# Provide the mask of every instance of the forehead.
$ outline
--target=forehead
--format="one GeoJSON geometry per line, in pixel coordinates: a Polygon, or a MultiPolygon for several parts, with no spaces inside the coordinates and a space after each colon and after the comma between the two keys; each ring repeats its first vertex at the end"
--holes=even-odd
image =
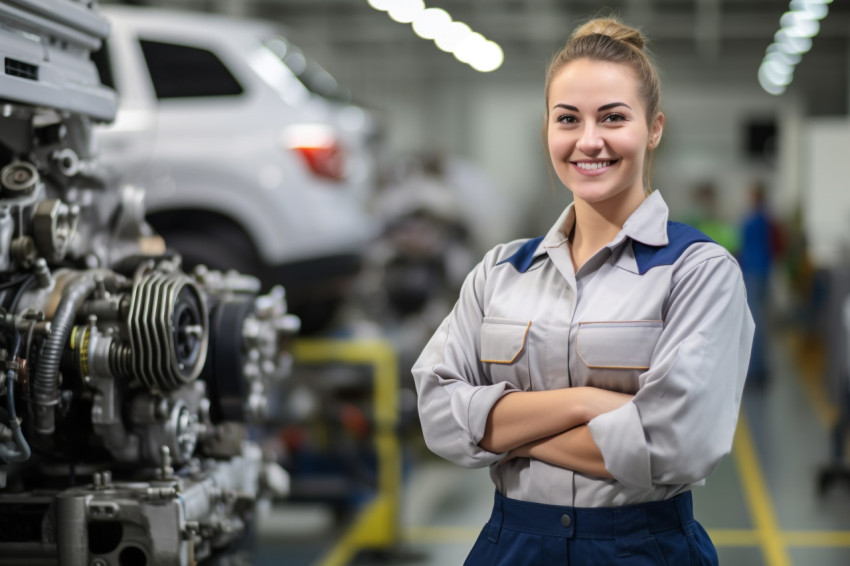
{"type": "Polygon", "coordinates": [[[547,95],[550,106],[559,102],[581,107],[583,99],[589,104],[610,102],[614,100],[642,106],[639,93],[640,85],[635,73],[628,65],[603,61],[598,61],[582,58],[566,64],[554,74],[547,95]]]}

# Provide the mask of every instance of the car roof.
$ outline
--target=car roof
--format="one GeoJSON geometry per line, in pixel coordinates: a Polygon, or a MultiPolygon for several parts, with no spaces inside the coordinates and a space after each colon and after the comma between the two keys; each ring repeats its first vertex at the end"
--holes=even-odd
{"type": "Polygon", "coordinates": [[[209,36],[228,37],[228,36],[251,37],[285,34],[284,27],[275,22],[256,19],[251,19],[215,14],[185,11],[173,9],[110,5],[100,7],[101,12],[111,21],[139,31],[209,36]]]}

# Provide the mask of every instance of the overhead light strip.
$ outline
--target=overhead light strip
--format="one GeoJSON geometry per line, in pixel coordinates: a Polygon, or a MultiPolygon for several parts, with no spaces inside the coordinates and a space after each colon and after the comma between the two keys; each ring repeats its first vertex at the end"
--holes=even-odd
{"type": "Polygon", "coordinates": [[[414,32],[421,38],[432,41],[440,50],[453,54],[458,61],[465,63],[480,72],[490,72],[499,68],[504,60],[504,53],[499,45],[473,30],[466,24],[452,19],[446,11],[439,8],[426,8],[423,0],[368,0],[369,5],[380,11],[386,11],[391,19],[397,22],[411,25],[414,32]]]}
{"type": "Polygon", "coordinates": [[[781,95],[792,82],[796,65],[802,60],[802,56],[811,49],[813,39],[820,31],[820,21],[824,19],[828,13],[828,6],[833,0],[791,0],[788,11],[783,14],[780,20],[780,28],[774,36],[774,41],[767,47],[765,56],[758,70],[758,80],[764,90],[773,95],[781,95]]]}

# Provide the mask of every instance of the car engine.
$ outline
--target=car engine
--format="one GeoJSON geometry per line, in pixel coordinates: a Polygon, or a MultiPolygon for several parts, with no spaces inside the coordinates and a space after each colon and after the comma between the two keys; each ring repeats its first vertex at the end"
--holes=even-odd
{"type": "Polygon", "coordinates": [[[114,119],[116,94],[101,84],[90,55],[107,35],[110,27],[91,0],[17,0],[0,3],[0,48],[6,64],[0,82],[0,561],[4,564],[59,564],[65,566],[239,564],[250,551],[251,528],[260,502],[286,491],[288,478],[273,455],[264,454],[257,439],[271,389],[289,373],[288,340],[298,331],[299,319],[287,313],[284,289],[278,287],[261,296],[258,279],[244,274],[196,268],[191,274],[182,271],[180,255],[171,252],[144,220],[144,190],[126,185],[99,163],[91,134],[92,124],[114,119]]]}

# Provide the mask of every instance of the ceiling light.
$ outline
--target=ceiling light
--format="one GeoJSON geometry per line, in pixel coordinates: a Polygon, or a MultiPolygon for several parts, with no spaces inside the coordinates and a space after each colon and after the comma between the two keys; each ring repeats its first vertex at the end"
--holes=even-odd
{"type": "Polygon", "coordinates": [[[818,33],[820,28],[818,20],[807,12],[797,11],[789,11],[784,14],[780,20],[780,25],[789,35],[797,37],[814,37],[818,33]]]}
{"type": "Polygon", "coordinates": [[[775,42],[781,50],[790,53],[802,54],[807,52],[811,49],[812,43],[812,39],[808,37],[800,37],[789,34],[785,29],[780,29],[775,35],[775,42]]]}
{"type": "Polygon", "coordinates": [[[438,35],[434,39],[436,46],[440,49],[447,52],[453,52],[466,38],[472,31],[469,26],[461,22],[454,21],[438,35]]]}
{"type": "Polygon", "coordinates": [[[470,64],[472,67],[480,72],[490,72],[500,67],[503,62],[504,58],[503,52],[499,45],[491,41],[486,41],[484,45],[479,49],[478,55],[470,64]]]}
{"type": "Polygon", "coordinates": [[[423,0],[393,0],[390,5],[387,11],[390,18],[399,23],[409,23],[415,20],[418,15],[425,10],[425,8],[423,0]]]}
{"type": "Polygon", "coordinates": [[[767,60],[761,64],[761,70],[770,81],[778,85],[787,86],[791,81],[793,77],[793,67],[784,64],[776,60],[767,60]]]}
{"type": "Polygon", "coordinates": [[[816,19],[819,20],[823,19],[828,14],[828,8],[827,4],[816,0],[791,0],[789,8],[793,11],[797,11],[806,12],[816,19]]]}
{"type": "Polygon", "coordinates": [[[801,61],[802,57],[800,54],[794,53],[787,53],[778,49],[775,44],[771,44],[770,48],[765,56],[764,61],[777,60],[786,65],[793,67],[801,61]]]}
{"type": "Polygon", "coordinates": [[[390,18],[400,23],[411,23],[414,32],[423,39],[432,39],[437,47],[444,51],[453,53],[458,60],[468,64],[479,72],[490,72],[501,66],[504,60],[504,53],[499,45],[489,40],[479,33],[473,32],[468,25],[461,22],[455,22],[446,11],[438,8],[426,8],[423,0],[368,0],[369,5],[378,10],[387,11],[390,18]]]}
{"type": "Polygon", "coordinates": [[[412,25],[414,32],[420,37],[424,39],[434,39],[443,32],[452,22],[450,15],[444,10],[437,8],[428,8],[423,11],[413,20],[412,25]]]}
{"type": "Polygon", "coordinates": [[[377,10],[384,11],[388,10],[392,4],[394,0],[367,0],[370,6],[377,10]]]}
{"type": "Polygon", "coordinates": [[[453,51],[454,56],[460,61],[465,63],[469,63],[477,57],[479,50],[483,47],[487,40],[480,33],[474,32],[466,37],[453,51]]]}

